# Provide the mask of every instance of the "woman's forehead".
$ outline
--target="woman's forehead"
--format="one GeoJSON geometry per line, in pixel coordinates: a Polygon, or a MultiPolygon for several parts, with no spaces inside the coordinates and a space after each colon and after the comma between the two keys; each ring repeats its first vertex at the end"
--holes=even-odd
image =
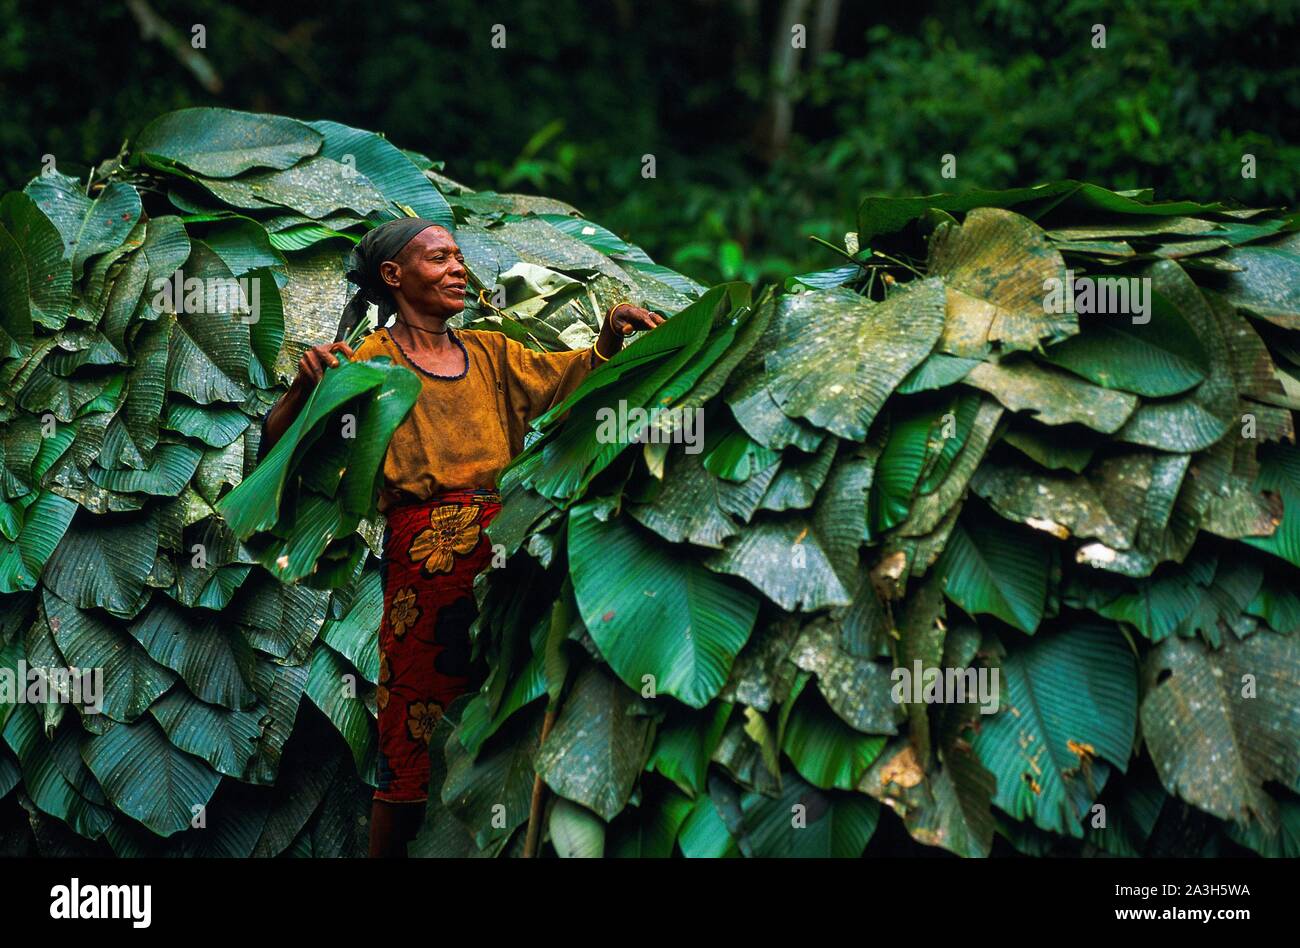
{"type": "Polygon", "coordinates": [[[454,238],[450,232],[441,226],[436,225],[425,229],[411,239],[409,246],[414,248],[425,249],[459,249],[454,238]]]}

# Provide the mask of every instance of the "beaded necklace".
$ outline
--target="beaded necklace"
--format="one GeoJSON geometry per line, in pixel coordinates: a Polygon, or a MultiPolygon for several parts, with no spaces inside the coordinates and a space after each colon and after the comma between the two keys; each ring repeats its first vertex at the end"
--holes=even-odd
{"type": "Polygon", "coordinates": [[[427,377],[441,381],[453,381],[465,378],[469,368],[469,355],[463,343],[448,326],[445,332],[450,340],[460,349],[464,359],[464,369],[457,375],[440,375],[432,372],[420,365],[404,347],[394,334],[390,330],[387,337],[392,340],[404,357],[420,372],[427,377]]]}

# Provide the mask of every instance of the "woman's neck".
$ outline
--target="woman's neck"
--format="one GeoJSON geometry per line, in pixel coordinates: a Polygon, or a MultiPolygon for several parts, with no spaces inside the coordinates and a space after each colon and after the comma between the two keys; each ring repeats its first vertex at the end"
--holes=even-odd
{"type": "Polygon", "coordinates": [[[400,307],[395,322],[389,332],[396,334],[405,348],[414,352],[434,352],[454,348],[447,331],[447,318],[420,313],[400,307]]]}

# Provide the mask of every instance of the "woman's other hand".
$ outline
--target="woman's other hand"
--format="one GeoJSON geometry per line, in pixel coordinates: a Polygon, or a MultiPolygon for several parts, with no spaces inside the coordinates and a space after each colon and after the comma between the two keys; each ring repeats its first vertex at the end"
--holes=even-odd
{"type": "Polygon", "coordinates": [[[335,353],[341,353],[350,361],[355,354],[346,342],[339,342],[318,344],[307,349],[298,363],[298,373],[292,385],[310,391],[320,381],[326,368],[337,367],[340,363],[335,353]]]}

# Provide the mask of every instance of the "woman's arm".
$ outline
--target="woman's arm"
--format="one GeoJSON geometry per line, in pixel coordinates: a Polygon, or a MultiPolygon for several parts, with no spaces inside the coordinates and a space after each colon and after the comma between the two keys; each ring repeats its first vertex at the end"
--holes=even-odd
{"type": "Polygon", "coordinates": [[[287,391],[268,412],[263,428],[264,432],[259,454],[265,456],[297,418],[311,393],[322,377],[326,368],[337,367],[340,363],[333,353],[340,352],[350,361],[354,354],[345,341],[326,344],[320,344],[307,349],[300,360],[297,374],[287,391]]]}

